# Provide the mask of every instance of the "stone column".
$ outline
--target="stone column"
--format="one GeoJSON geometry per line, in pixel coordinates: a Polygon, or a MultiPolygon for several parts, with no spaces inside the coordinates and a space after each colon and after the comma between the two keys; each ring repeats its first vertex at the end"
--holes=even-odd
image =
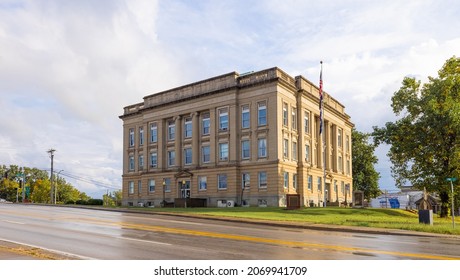
{"type": "Polygon", "coordinates": [[[200,160],[199,161],[200,149],[200,131],[199,126],[200,128],[199,117],[199,112],[196,112],[192,113],[192,166],[196,168],[199,164],[200,160]]]}
{"type": "Polygon", "coordinates": [[[178,116],[174,118],[175,124],[175,166],[179,168],[183,166],[182,156],[183,152],[182,145],[182,140],[183,136],[182,129],[182,120],[181,116],[178,116]]]}

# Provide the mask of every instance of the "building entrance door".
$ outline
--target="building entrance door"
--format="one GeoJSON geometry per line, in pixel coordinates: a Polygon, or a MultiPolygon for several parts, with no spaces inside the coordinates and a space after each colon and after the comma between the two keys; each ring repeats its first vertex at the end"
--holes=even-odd
{"type": "Polygon", "coordinates": [[[182,180],[184,181],[180,181],[179,184],[181,196],[180,198],[190,198],[190,181],[188,180],[182,180]]]}

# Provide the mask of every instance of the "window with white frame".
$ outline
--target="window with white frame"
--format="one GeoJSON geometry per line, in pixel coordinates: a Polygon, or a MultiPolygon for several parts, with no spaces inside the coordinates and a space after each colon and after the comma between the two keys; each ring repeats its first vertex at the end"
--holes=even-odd
{"type": "Polygon", "coordinates": [[[169,178],[165,178],[163,179],[164,181],[165,192],[171,192],[171,179],[169,178]]]}
{"type": "Polygon", "coordinates": [[[139,160],[138,158],[139,162],[139,168],[141,171],[144,167],[144,157],[143,155],[139,155],[139,160]]]}
{"type": "Polygon", "coordinates": [[[288,158],[289,156],[289,140],[287,139],[283,139],[283,156],[284,158],[288,158]]]}
{"type": "Polygon", "coordinates": [[[346,152],[349,152],[350,150],[350,136],[348,135],[346,135],[346,152]]]}
{"type": "Polygon", "coordinates": [[[292,185],[294,189],[297,189],[298,180],[297,179],[297,174],[293,174],[293,185],[292,185]]]}
{"type": "Polygon", "coordinates": [[[187,138],[191,138],[192,136],[192,120],[191,118],[187,118],[185,119],[184,128],[184,137],[187,138]]]}
{"type": "Polygon", "coordinates": [[[297,142],[292,142],[292,158],[295,162],[297,159],[297,142]]]}
{"type": "Polygon", "coordinates": [[[149,182],[149,192],[155,192],[155,181],[154,179],[150,179],[149,182]]]}
{"type": "Polygon", "coordinates": [[[203,191],[207,190],[207,177],[205,176],[199,176],[198,179],[198,187],[199,191],[203,191]]]}
{"type": "Polygon", "coordinates": [[[227,161],[228,159],[228,143],[219,143],[219,160],[222,161],[227,161]]]}
{"type": "Polygon", "coordinates": [[[242,116],[241,114],[242,122],[242,127],[243,129],[251,127],[250,126],[250,110],[249,105],[243,105],[242,108],[242,116]]]}
{"type": "Polygon", "coordinates": [[[208,113],[204,113],[202,119],[202,135],[209,135],[210,133],[210,114],[208,113]]]}
{"type": "Polygon", "coordinates": [[[223,108],[218,110],[219,116],[219,130],[222,131],[227,131],[229,127],[229,123],[228,110],[227,108],[223,108]]]}
{"type": "Polygon", "coordinates": [[[288,105],[287,103],[283,103],[283,126],[288,126],[288,105]]]}
{"type": "Polygon", "coordinates": [[[150,139],[151,143],[156,143],[158,140],[158,132],[157,123],[153,123],[152,125],[151,123],[150,130],[150,139]]]}
{"type": "Polygon", "coordinates": [[[219,190],[226,189],[227,189],[227,174],[219,174],[218,177],[218,188],[219,190]]]}
{"type": "Polygon", "coordinates": [[[344,194],[345,192],[345,185],[344,181],[341,181],[341,193],[344,194]]]}
{"type": "Polygon", "coordinates": [[[308,186],[307,184],[308,190],[312,190],[312,178],[313,180],[312,175],[308,175],[308,186]]]}
{"type": "Polygon", "coordinates": [[[340,127],[337,131],[337,140],[338,144],[337,142],[338,147],[340,147],[341,148],[343,144],[342,143],[342,130],[340,127]]]}
{"type": "Polygon", "coordinates": [[[206,145],[207,146],[202,146],[202,162],[205,163],[209,163],[210,161],[210,146],[206,145]]]}
{"type": "Polygon", "coordinates": [[[249,159],[250,157],[250,141],[248,140],[243,140],[241,143],[242,155],[242,159],[249,159]]]}
{"type": "Polygon", "coordinates": [[[284,180],[284,185],[283,183],[284,188],[288,188],[289,186],[289,174],[288,172],[284,172],[283,176],[284,180]]]}
{"type": "Polygon", "coordinates": [[[339,155],[338,158],[338,172],[342,172],[343,170],[343,159],[341,155],[339,155]]]}
{"type": "Polygon", "coordinates": [[[310,132],[310,112],[306,111],[304,113],[304,132],[307,134],[311,133],[310,132]]]}
{"type": "Polygon", "coordinates": [[[192,164],[192,150],[191,148],[188,148],[184,149],[184,164],[187,165],[188,165],[192,164]]]}
{"type": "Polygon", "coordinates": [[[258,141],[258,156],[259,158],[263,158],[267,157],[267,143],[266,138],[259,138],[258,141]]]}
{"type": "Polygon", "coordinates": [[[129,169],[130,171],[134,171],[135,168],[134,155],[129,155],[129,169]]]}
{"type": "Polygon", "coordinates": [[[291,122],[292,128],[293,130],[297,130],[297,122],[296,109],[297,108],[293,107],[291,109],[291,122]]]}
{"type": "Polygon", "coordinates": [[[267,173],[264,171],[258,173],[258,187],[261,188],[267,188],[267,173]]]}
{"type": "Polygon", "coordinates": [[[305,146],[305,160],[306,162],[310,162],[310,146],[311,145],[307,144],[305,146]]]}
{"type": "Polygon", "coordinates": [[[144,143],[144,131],[143,127],[140,127],[139,130],[139,144],[141,147],[144,143]]]}
{"type": "Polygon", "coordinates": [[[258,126],[263,126],[267,125],[267,109],[266,102],[264,101],[258,103],[258,126]]]}
{"type": "Polygon", "coordinates": [[[129,147],[134,147],[135,143],[135,139],[134,130],[132,127],[130,130],[129,128],[129,147]]]}
{"type": "Polygon", "coordinates": [[[157,167],[157,152],[151,152],[150,155],[150,166],[153,167],[157,167]]]}
{"type": "Polygon", "coordinates": [[[168,140],[170,141],[175,140],[175,122],[171,120],[171,121],[168,122],[168,140]]]}
{"type": "Polygon", "coordinates": [[[134,194],[134,181],[129,181],[128,184],[128,193],[130,194],[134,194]]]}
{"type": "Polygon", "coordinates": [[[318,191],[322,191],[322,179],[323,178],[319,177],[317,179],[317,187],[318,191]]]}
{"type": "Polygon", "coordinates": [[[250,186],[250,173],[242,173],[242,188],[245,189],[249,188],[250,186]]]}
{"type": "Polygon", "coordinates": [[[173,150],[171,150],[167,152],[168,156],[168,166],[175,166],[175,151],[173,150]]]}

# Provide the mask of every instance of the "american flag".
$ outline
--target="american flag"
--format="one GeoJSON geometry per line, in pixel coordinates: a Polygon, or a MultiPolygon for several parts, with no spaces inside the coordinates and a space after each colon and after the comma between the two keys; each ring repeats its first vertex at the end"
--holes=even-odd
{"type": "Polygon", "coordinates": [[[320,77],[319,86],[319,96],[320,100],[319,104],[320,116],[320,126],[319,131],[320,135],[322,133],[323,123],[323,96],[322,89],[323,85],[322,76],[322,60],[321,63],[320,77]]]}

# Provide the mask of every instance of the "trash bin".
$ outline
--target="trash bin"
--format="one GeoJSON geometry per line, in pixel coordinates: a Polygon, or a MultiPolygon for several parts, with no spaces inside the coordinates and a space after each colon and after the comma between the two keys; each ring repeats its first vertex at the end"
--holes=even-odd
{"type": "Polygon", "coordinates": [[[432,226],[433,224],[433,210],[420,210],[418,211],[419,219],[419,223],[421,223],[428,224],[432,226]]]}

